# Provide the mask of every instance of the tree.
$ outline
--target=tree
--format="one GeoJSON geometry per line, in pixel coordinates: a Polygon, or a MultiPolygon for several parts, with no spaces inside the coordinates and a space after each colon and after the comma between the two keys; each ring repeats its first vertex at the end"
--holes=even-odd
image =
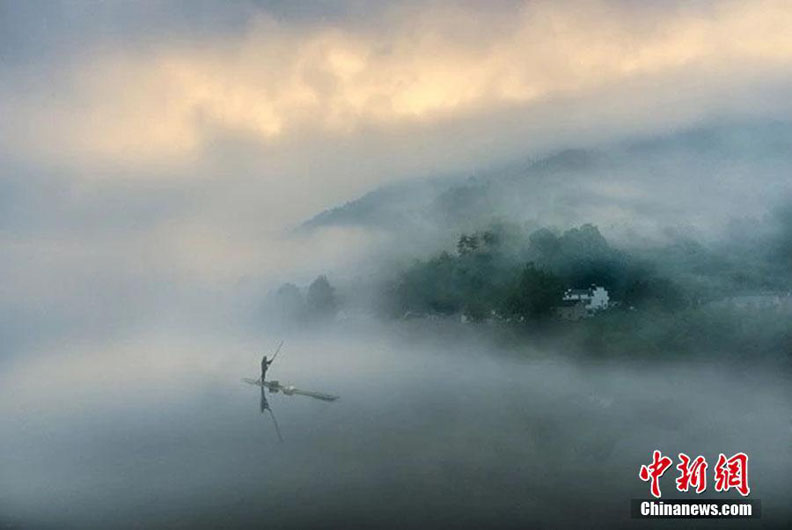
{"type": "Polygon", "coordinates": [[[457,245],[457,251],[460,256],[469,255],[475,253],[479,246],[479,239],[477,234],[473,234],[469,236],[465,234],[462,234],[459,239],[457,245]]]}
{"type": "Polygon", "coordinates": [[[636,278],[631,281],[625,289],[623,300],[627,306],[642,307],[640,308],[653,307],[670,311],[680,309],[684,307],[686,302],[683,292],[672,282],[665,278],[660,278],[652,276],[648,276],[643,278],[636,278]]]}
{"type": "Polygon", "coordinates": [[[307,291],[306,302],[307,308],[311,316],[322,318],[330,317],[334,316],[337,310],[337,302],[335,294],[335,290],[324,275],[320,275],[311,283],[307,291]]]}
{"type": "Polygon", "coordinates": [[[546,228],[542,228],[533,232],[529,237],[529,249],[531,253],[544,262],[554,262],[561,249],[561,245],[558,237],[553,232],[546,228]]]}
{"type": "Polygon", "coordinates": [[[408,312],[450,314],[460,311],[462,294],[457,286],[456,259],[446,252],[442,252],[439,256],[426,262],[415,261],[414,265],[402,274],[397,285],[394,290],[395,302],[391,312],[396,316],[401,316],[408,312]]]}
{"type": "Polygon", "coordinates": [[[457,244],[457,251],[459,256],[465,256],[479,253],[492,254],[498,251],[501,243],[502,235],[495,229],[491,229],[480,233],[476,232],[469,235],[463,233],[459,238],[457,244]]]}
{"type": "Polygon", "coordinates": [[[536,320],[550,316],[553,312],[554,308],[559,305],[563,297],[564,285],[561,279],[554,274],[535,267],[534,263],[529,263],[523,270],[510,293],[508,294],[505,305],[505,312],[510,315],[523,317],[527,319],[536,320]]]}

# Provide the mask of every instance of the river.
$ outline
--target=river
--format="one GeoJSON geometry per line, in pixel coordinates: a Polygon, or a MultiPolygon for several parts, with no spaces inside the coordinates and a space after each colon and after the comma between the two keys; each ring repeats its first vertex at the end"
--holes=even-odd
{"type": "MultiPolygon", "coordinates": [[[[661,365],[578,362],[553,352],[525,355],[494,347],[474,332],[420,333],[404,325],[370,324],[289,336],[268,376],[307,389],[340,395],[339,401],[326,402],[278,393],[264,395],[272,413],[262,409],[259,389],[240,380],[257,376],[260,354],[277,346],[277,337],[223,332],[144,334],[70,342],[66,351],[40,346],[4,361],[0,384],[0,527],[45,528],[180,528],[389,526],[632,527],[641,521],[630,520],[629,499],[649,497],[648,485],[638,479],[638,470],[657,448],[675,459],[677,451],[704,455],[713,467],[718,453],[746,452],[750,458],[751,498],[762,499],[763,516],[761,520],[733,521],[735,527],[781,526],[790,521],[789,487],[792,483],[792,399],[785,374],[700,363],[661,365]]],[[[673,496],[675,472],[666,474],[661,485],[664,497],[673,496]]],[[[730,498],[738,495],[714,492],[711,485],[704,498],[730,498]]]]}

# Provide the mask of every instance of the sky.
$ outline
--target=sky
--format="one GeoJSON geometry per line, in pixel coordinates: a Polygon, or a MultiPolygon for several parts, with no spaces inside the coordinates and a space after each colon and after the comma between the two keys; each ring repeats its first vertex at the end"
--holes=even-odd
{"type": "Polygon", "coordinates": [[[713,120],[760,120],[789,116],[792,77],[792,2],[787,0],[638,2],[634,0],[449,2],[277,1],[28,2],[0,0],[0,231],[3,313],[32,319],[58,314],[67,328],[74,319],[101,327],[134,315],[162,320],[159,309],[174,299],[260,277],[287,279],[293,270],[314,274],[318,255],[324,264],[351,260],[373,235],[350,230],[294,243],[283,234],[322,209],[345,202],[380,185],[417,177],[461,172],[556,150],[671,132],[713,120]]]}

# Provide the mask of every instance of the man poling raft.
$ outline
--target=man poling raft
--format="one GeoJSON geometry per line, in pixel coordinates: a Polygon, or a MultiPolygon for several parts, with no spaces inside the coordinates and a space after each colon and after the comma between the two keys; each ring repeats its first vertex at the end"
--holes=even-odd
{"type": "Polygon", "coordinates": [[[263,384],[266,380],[266,373],[269,367],[274,361],[278,354],[283,344],[283,341],[281,341],[276,350],[276,351],[271,360],[268,360],[268,356],[264,355],[261,362],[261,381],[263,384]]]}
{"type": "Polygon", "coordinates": [[[254,380],[247,378],[243,378],[244,382],[264,388],[268,389],[272,393],[281,392],[286,395],[301,395],[324,401],[335,401],[340,397],[324,393],[301,390],[291,385],[283,385],[276,381],[267,381],[266,378],[267,371],[276,358],[280,351],[284,341],[281,341],[271,359],[264,355],[261,362],[261,376],[259,380],[254,380]]]}

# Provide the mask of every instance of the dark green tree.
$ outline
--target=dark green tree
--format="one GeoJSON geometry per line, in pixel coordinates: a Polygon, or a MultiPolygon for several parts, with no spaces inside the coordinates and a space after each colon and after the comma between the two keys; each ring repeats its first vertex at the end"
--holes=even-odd
{"type": "Polygon", "coordinates": [[[529,252],[537,258],[546,263],[551,263],[555,261],[561,250],[561,244],[558,237],[551,231],[546,228],[542,228],[530,234],[529,239],[529,252]]]}
{"type": "Polygon", "coordinates": [[[479,247],[479,238],[477,234],[468,235],[466,234],[462,234],[459,239],[457,243],[457,251],[460,256],[470,255],[476,252],[479,247]]]}
{"type": "Polygon", "coordinates": [[[335,293],[335,290],[324,275],[319,275],[310,285],[307,292],[306,301],[307,309],[310,316],[321,318],[325,318],[334,316],[338,308],[338,304],[335,293]]]}
{"type": "Polygon", "coordinates": [[[538,320],[551,316],[555,307],[559,305],[563,297],[564,285],[561,278],[550,272],[537,268],[533,263],[529,263],[520,274],[512,289],[507,296],[505,304],[505,313],[514,316],[523,317],[530,320],[538,320]]]}

